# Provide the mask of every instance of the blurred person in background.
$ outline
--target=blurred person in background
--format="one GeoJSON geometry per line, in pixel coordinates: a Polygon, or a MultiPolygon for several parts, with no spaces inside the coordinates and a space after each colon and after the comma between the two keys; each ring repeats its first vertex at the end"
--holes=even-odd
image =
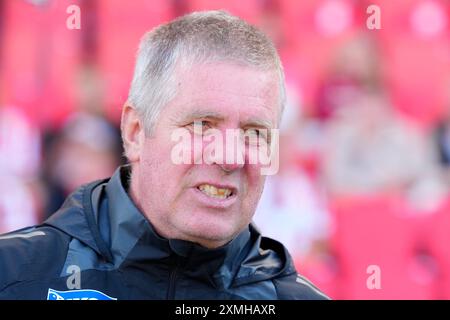
{"type": "MultiPolygon", "coordinates": [[[[444,116],[441,121],[437,124],[435,129],[433,138],[435,145],[435,147],[438,157],[439,164],[442,170],[446,185],[450,190],[450,88],[448,91],[448,95],[446,112],[444,116]]],[[[449,83],[450,86],[450,80],[449,83]]]]}
{"type": "Polygon", "coordinates": [[[365,33],[361,33],[347,42],[338,49],[336,54],[333,56],[331,64],[324,76],[316,97],[315,116],[322,121],[326,121],[332,118],[335,113],[351,104],[380,83],[380,65],[376,46],[371,36],[365,33]]]}
{"type": "Polygon", "coordinates": [[[75,113],[66,121],[61,131],[53,140],[47,150],[46,157],[46,174],[44,175],[46,188],[47,204],[45,211],[47,217],[60,208],[66,197],[80,186],[91,181],[105,178],[111,175],[120,163],[120,137],[114,127],[107,121],[103,118],[91,114],[75,113]]]}
{"type": "Polygon", "coordinates": [[[117,126],[105,115],[103,105],[103,92],[102,81],[94,65],[84,64],[80,69],[76,83],[78,92],[77,111],[73,113],[65,120],[60,129],[49,131],[45,133],[44,156],[44,163],[42,176],[46,190],[46,205],[44,209],[44,220],[59,208],[66,197],[81,185],[91,181],[105,178],[111,176],[115,169],[122,161],[122,151],[120,132],[117,126]]]}
{"type": "Polygon", "coordinates": [[[334,196],[357,195],[363,196],[379,194],[406,196],[417,208],[429,209],[438,206],[445,193],[433,155],[431,144],[426,135],[395,113],[384,94],[379,91],[372,91],[362,95],[340,111],[330,122],[327,143],[324,156],[324,177],[330,191],[334,196]]]}
{"type": "Polygon", "coordinates": [[[446,191],[439,173],[428,134],[399,114],[391,104],[382,77],[383,71],[376,42],[366,33],[361,33],[344,44],[338,50],[330,73],[325,77],[317,97],[317,109],[316,116],[326,125],[322,127],[324,136],[322,172],[325,183],[332,196],[363,196],[378,194],[405,196],[417,209],[431,210],[439,205],[445,196],[446,191]]]}

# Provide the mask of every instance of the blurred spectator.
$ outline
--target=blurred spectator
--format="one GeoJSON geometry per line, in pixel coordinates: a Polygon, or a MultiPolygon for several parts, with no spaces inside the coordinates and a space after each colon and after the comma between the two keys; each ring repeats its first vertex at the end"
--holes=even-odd
{"type": "Polygon", "coordinates": [[[384,96],[375,91],[360,97],[340,112],[330,124],[328,135],[328,145],[325,151],[324,160],[324,170],[326,181],[331,192],[336,195],[361,195],[380,194],[401,195],[406,194],[415,204],[424,209],[437,206],[445,193],[433,156],[431,146],[425,135],[394,113],[384,96]]]}
{"type": "Polygon", "coordinates": [[[47,151],[46,166],[46,172],[45,176],[47,185],[47,201],[46,216],[56,211],[61,205],[65,197],[81,185],[95,180],[110,177],[120,162],[120,140],[117,132],[113,126],[103,118],[98,116],[80,113],[74,115],[67,120],[59,136],[52,142],[47,151]]]}
{"type": "Polygon", "coordinates": [[[319,89],[317,98],[316,115],[318,118],[324,121],[330,118],[341,108],[350,104],[361,95],[375,86],[379,83],[380,64],[378,60],[377,51],[374,43],[370,37],[366,34],[362,34],[347,43],[339,49],[332,63],[329,71],[325,76],[323,81],[319,89]]]}
{"type": "Polygon", "coordinates": [[[442,168],[444,177],[446,181],[447,186],[450,187],[450,112],[447,112],[446,118],[443,118],[441,122],[437,124],[435,131],[435,135],[434,137],[439,159],[439,162],[442,168]]]}
{"type": "Polygon", "coordinates": [[[440,157],[440,161],[441,165],[447,169],[450,169],[450,117],[447,118],[440,122],[437,127],[436,132],[436,136],[438,147],[440,157]]]}
{"type": "Polygon", "coordinates": [[[103,100],[103,83],[95,67],[86,63],[80,70],[77,83],[78,111],[74,113],[66,120],[61,129],[47,132],[45,148],[45,160],[43,176],[47,187],[47,198],[45,212],[46,217],[58,210],[65,198],[80,185],[96,180],[109,177],[121,162],[122,147],[119,130],[116,125],[104,115],[103,100]]]}

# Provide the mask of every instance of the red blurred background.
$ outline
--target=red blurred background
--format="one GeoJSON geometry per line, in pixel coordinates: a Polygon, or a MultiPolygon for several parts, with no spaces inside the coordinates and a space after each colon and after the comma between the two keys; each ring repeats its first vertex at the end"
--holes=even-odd
{"type": "Polygon", "coordinates": [[[269,178],[254,221],[264,233],[278,239],[287,245],[295,259],[298,270],[334,299],[450,299],[450,84],[450,0],[315,0],[305,1],[283,0],[134,0],[128,2],[113,0],[0,0],[0,231],[5,232],[42,221],[58,208],[66,195],[80,184],[108,176],[123,161],[118,127],[121,108],[127,97],[137,47],[141,36],[154,26],[191,11],[224,9],[262,28],[276,43],[283,61],[288,88],[288,104],[281,130],[281,166],[279,175],[269,178]],[[80,29],[67,29],[68,6],[79,5],[81,16],[80,29]],[[369,30],[366,23],[371,14],[366,11],[370,4],[380,8],[380,29],[369,30]]]}

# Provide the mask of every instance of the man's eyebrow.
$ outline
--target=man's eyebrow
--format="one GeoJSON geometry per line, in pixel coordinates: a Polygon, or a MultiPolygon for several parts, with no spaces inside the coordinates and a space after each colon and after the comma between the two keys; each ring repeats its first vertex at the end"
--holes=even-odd
{"type": "MultiPolygon", "coordinates": [[[[223,115],[217,112],[205,110],[195,110],[185,115],[185,119],[193,120],[200,119],[211,119],[221,121],[225,119],[223,115]]],[[[270,129],[274,127],[273,126],[271,121],[259,118],[250,118],[240,123],[242,127],[257,127],[270,129]]]]}
{"type": "Polygon", "coordinates": [[[224,116],[219,113],[213,111],[201,110],[196,110],[186,115],[185,118],[193,120],[198,119],[207,119],[224,120],[224,116]]]}
{"type": "Polygon", "coordinates": [[[258,118],[251,118],[243,122],[241,122],[241,126],[244,127],[258,127],[270,129],[273,128],[272,122],[271,121],[258,118]]]}

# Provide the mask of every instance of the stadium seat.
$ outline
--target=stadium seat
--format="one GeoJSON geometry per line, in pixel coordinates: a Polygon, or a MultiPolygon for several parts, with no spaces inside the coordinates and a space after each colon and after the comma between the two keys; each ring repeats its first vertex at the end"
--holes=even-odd
{"type": "Polygon", "coordinates": [[[430,299],[436,296],[436,276],[427,249],[415,236],[413,225],[403,213],[405,207],[400,199],[382,196],[379,197],[357,198],[346,199],[344,202],[336,203],[333,210],[336,216],[336,230],[332,242],[337,255],[341,280],[340,292],[345,299],[430,299]],[[374,288],[370,277],[375,274],[377,267],[380,272],[380,289],[374,288]]]}

